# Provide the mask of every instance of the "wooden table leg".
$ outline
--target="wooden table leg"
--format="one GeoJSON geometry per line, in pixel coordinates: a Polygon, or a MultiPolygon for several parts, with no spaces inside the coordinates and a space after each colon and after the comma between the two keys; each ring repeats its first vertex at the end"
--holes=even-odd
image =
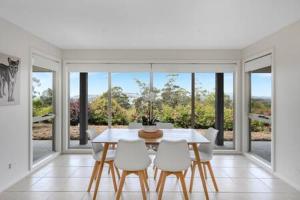
{"type": "Polygon", "coordinates": [[[199,152],[197,146],[197,145],[198,144],[194,143],[192,144],[195,155],[195,157],[197,164],[200,174],[201,180],[203,186],[206,199],[207,200],[209,200],[209,198],[206,182],[204,175],[203,169],[200,161],[200,157],[199,152]]]}
{"type": "Polygon", "coordinates": [[[96,200],[98,189],[102,173],[104,164],[106,157],[106,155],[108,150],[109,144],[107,143],[105,143],[103,151],[101,160],[98,174],[95,187],[93,198],[93,200],[96,200]]]}

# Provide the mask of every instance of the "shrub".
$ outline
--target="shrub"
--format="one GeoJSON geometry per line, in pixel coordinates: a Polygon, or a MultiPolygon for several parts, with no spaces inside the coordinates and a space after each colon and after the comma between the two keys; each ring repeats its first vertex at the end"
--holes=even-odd
{"type": "Polygon", "coordinates": [[[100,97],[96,97],[90,104],[90,112],[89,121],[91,124],[100,125],[107,125],[108,121],[108,101],[106,98],[100,97]]]}
{"type": "Polygon", "coordinates": [[[195,128],[199,128],[204,129],[211,127],[213,127],[215,123],[215,110],[214,105],[209,104],[205,105],[204,104],[196,103],[195,108],[195,128]]]}

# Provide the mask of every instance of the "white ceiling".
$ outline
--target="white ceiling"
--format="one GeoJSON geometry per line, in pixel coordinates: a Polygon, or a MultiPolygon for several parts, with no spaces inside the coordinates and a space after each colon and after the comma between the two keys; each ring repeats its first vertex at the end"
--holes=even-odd
{"type": "Polygon", "coordinates": [[[26,30],[63,49],[190,49],[240,49],[300,19],[300,0],[0,0],[0,16],[20,26],[26,30]]]}

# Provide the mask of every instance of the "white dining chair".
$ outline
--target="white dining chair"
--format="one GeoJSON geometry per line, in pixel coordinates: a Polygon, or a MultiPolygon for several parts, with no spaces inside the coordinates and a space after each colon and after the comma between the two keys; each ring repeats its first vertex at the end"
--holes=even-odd
{"type": "MultiPolygon", "coordinates": [[[[217,184],[213,171],[210,161],[213,159],[213,151],[215,144],[215,142],[218,132],[219,131],[213,128],[209,128],[205,134],[204,132],[204,137],[205,137],[211,142],[208,144],[201,144],[198,149],[200,153],[200,161],[203,166],[205,177],[206,178],[207,178],[206,167],[207,167],[210,173],[213,183],[215,189],[218,193],[218,188],[217,184]]],[[[190,155],[193,162],[192,161],[191,171],[192,171],[191,175],[189,192],[192,192],[196,166],[197,164],[195,157],[194,151],[190,151],[190,155]]]]}
{"type": "MultiPolygon", "coordinates": [[[[175,126],[171,123],[157,122],[156,124],[157,128],[162,129],[173,129],[174,127],[175,126]]],[[[158,169],[154,166],[153,165],[154,175],[154,179],[156,179],[158,171],[158,169]]],[[[157,151],[158,145],[151,145],[151,149],[155,152],[157,151]]]]}
{"type": "MultiPolygon", "coordinates": [[[[92,152],[95,162],[89,184],[88,189],[87,191],[90,192],[93,181],[97,178],[99,169],[101,162],[102,155],[103,149],[103,145],[101,144],[96,143],[92,143],[92,152]]],[[[117,184],[115,175],[114,164],[115,155],[116,151],[114,150],[109,149],[106,156],[105,163],[109,165],[109,171],[111,172],[113,183],[114,189],[116,193],[117,191],[117,184]]],[[[89,129],[86,131],[91,141],[92,140],[97,136],[96,130],[94,129],[89,129]]]]}
{"type": "Polygon", "coordinates": [[[117,168],[122,170],[122,173],[120,181],[118,190],[116,196],[116,200],[119,200],[121,195],[126,176],[130,174],[136,174],[138,177],[139,175],[140,185],[143,197],[143,200],[147,199],[146,195],[145,188],[149,191],[149,187],[147,182],[145,170],[148,168],[151,163],[151,160],[148,154],[145,143],[143,140],[119,140],[117,147],[115,160],[115,164],[117,168]]]}
{"type": "Polygon", "coordinates": [[[174,175],[180,180],[185,200],[189,200],[185,182],[184,177],[183,171],[187,170],[191,164],[191,159],[189,154],[188,143],[184,140],[172,141],[162,140],[159,146],[154,163],[157,168],[161,170],[160,177],[156,188],[156,192],[158,192],[158,200],[161,200],[164,188],[166,177],[170,175],[174,175]]]}
{"type": "Polygon", "coordinates": [[[173,129],[174,127],[175,126],[171,123],[169,123],[157,122],[156,124],[157,128],[162,129],[173,129]]]}
{"type": "Polygon", "coordinates": [[[128,129],[142,129],[143,127],[142,123],[132,122],[130,122],[128,126],[128,129]]]}

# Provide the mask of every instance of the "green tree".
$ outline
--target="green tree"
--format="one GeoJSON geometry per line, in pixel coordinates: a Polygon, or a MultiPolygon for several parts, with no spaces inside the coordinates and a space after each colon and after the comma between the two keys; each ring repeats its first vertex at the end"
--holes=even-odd
{"type": "Polygon", "coordinates": [[[179,87],[181,86],[176,85],[176,81],[178,77],[178,74],[169,74],[168,76],[168,80],[161,91],[162,102],[174,108],[178,105],[188,105],[190,101],[190,97],[189,93],[186,89],[179,87]]]}
{"type": "Polygon", "coordinates": [[[40,97],[40,98],[43,103],[43,105],[52,105],[53,101],[52,103],[53,99],[53,90],[49,88],[43,91],[41,96],[40,97]]]}
{"type": "Polygon", "coordinates": [[[108,99],[103,96],[102,96],[95,98],[90,104],[90,111],[89,122],[93,124],[102,125],[107,125],[108,123],[108,99]]]}
{"type": "MultiPolygon", "coordinates": [[[[129,100],[129,99],[128,95],[124,93],[122,88],[120,87],[112,87],[111,89],[111,93],[112,99],[113,99],[123,108],[127,109],[131,107],[129,100]]],[[[103,93],[102,97],[108,99],[108,92],[104,92],[106,93],[103,93]]]]}

